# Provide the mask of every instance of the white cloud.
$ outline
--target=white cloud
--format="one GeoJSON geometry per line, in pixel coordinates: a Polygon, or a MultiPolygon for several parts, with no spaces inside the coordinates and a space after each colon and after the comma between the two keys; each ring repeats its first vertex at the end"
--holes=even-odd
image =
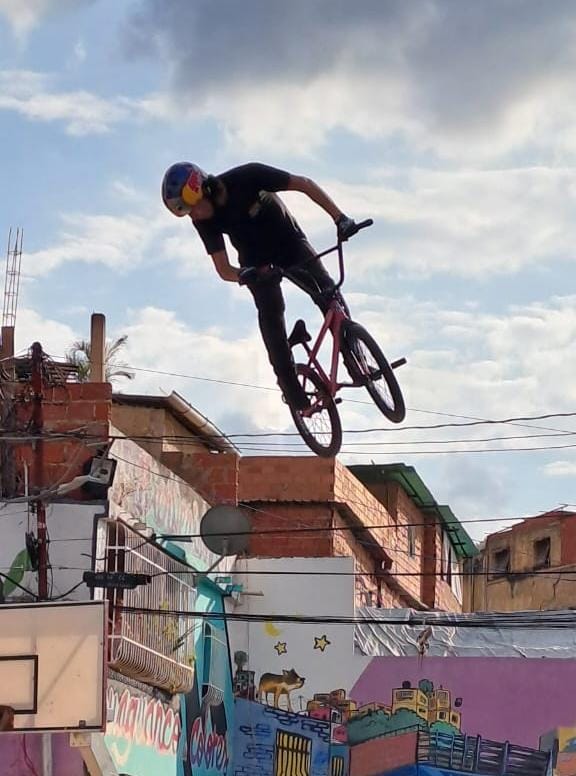
{"type": "Polygon", "coordinates": [[[251,335],[237,338],[227,337],[215,330],[200,330],[178,318],[172,311],[151,307],[131,311],[121,330],[128,335],[127,349],[123,355],[125,361],[137,366],[171,374],[137,371],[135,381],[117,386],[127,392],[169,393],[174,389],[186,397],[199,411],[216,421],[222,416],[239,414],[243,416],[248,415],[259,428],[276,429],[285,427],[289,421],[288,412],[275,385],[275,378],[267,360],[266,352],[254,325],[251,335]],[[263,390],[226,385],[226,381],[262,386],[263,390]],[[208,381],[180,378],[176,375],[184,375],[208,379],[208,381]]]}
{"type": "Polygon", "coordinates": [[[67,214],[62,216],[64,227],[59,242],[46,248],[26,254],[26,275],[43,276],[65,262],[81,262],[102,264],[117,271],[126,270],[142,262],[154,241],[164,228],[162,220],[142,215],[134,215],[122,217],[109,215],[67,214]]]}
{"type": "Polygon", "coordinates": [[[33,342],[40,340],[45,352],[56,357],[62,356],[77,337],[76,333],[68,326],[51,318],[45,318],[35,311],[26,307],[20,307],[17,313],[17,325],[15,329],[15,352],[19,353],[29,348],[33,342]]]}
{"type": "Polygon", "coordinates": [[[558,460],[545,465],[542,470],[546,476],[553,477],[572,477],[576,476],[576,462],[565,460],[558,460]]]}
{"type": "MultiPolygon", "coordinates": [[[[373,182],[354,185],[332,180],[320,181],[342,209],[357,218],[372,217],[376,223],[375,227],[348,243],[346,250],[355,278],[373,276],[373,270],[393,267],[404,274],[431,275],[435,273],[448,273],[453,276],[481,278],[496,274],[512,275],[527,267],[536,267],[542,272],[547,265],[560,261],[572,261],[576,254],[576,224],[573,214],[576,203],[575,168],[534,167],[488,170],[437,171],[418,169],[399,171],[375,171],[373,182]]],[[[304,216],[302,223],[317,228],[328,223],[320,210],[294,199],[295,212],[304,216]]]]}
{"type": "Polygon", "coordinates": [[[277,149],[305,155],[323,143],[331,130],[338,127],[367,138],[402,137],[422,151],[432,151],[448,158],[496,158],[514,149],[531,147],[543,155],[575,151],[575,89],[573,81],[576,13],[571,0],[558,0],[544,9],[541,0],[471,3],[435,0],[407,3],[403,0],[367,0],[351,12],[345,0],[295,1],[265,12],[259,3],[180,4],[173,0],[143,0],[126,24],[127,51],[133,56],[157,56],[171,68],[179,103],[188,96],[197,115],[206,112],[223,123],[235,145],[259,151],[277,149]],[[203,79],[189,77],[202,70],[203,79]],[[203,68],[206,60],[211,62],[209,73],[203,68]]]}
{"type": "Polygon", "coordinates": [[[19,40],[24,40],[33,27],[37,25],[41,18],[50,13],[64,11],[75,6],[79,6],[87,0],[0,0],[0,14],[4,15],[11,25],[15,35],[19,40]]]}
{"type": "Polygon", "coordinates": [[[160,116],[154,96],[136,99],[119,96],[108,98],[101,97],[85,90],[65,91],[58,90],[54,77],[49,74],[23,70],[0,70],[0,109],[16,112],[31,121],[50,122],[62,122],[68,134],[78,136],[110,132],[117,124],[125,122],[136,122],[160,116]]]}

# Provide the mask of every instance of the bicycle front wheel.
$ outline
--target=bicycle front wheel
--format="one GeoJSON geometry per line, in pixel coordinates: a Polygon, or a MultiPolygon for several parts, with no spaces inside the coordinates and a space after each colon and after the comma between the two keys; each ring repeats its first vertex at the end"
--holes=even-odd
{"type": "Polygon", "coordinates": [[[354,321],[348,321],[343,325],[341,347],[347,362],[351,362],[354,373],[353,377],[363,384],[376,405],[380,410],[391,422],[399,423],[404,420],[406,413],[405,404],[400,388],[393,371],[378,344],[364,327],[354,321]]]}
{"type": "Polygon", "coordinates": [[[300,381],[310,400],[310,408],[302,411],[293,408],[289,405],[290,411],[295,424],[302,438],[309,448],[319,456],[328,458],[336,456],[340,450],[342,442],[342,429],[338,410],[333,398],[329,393],[321,377],[309,366],[297,363],[296,370],[300,381]]]}

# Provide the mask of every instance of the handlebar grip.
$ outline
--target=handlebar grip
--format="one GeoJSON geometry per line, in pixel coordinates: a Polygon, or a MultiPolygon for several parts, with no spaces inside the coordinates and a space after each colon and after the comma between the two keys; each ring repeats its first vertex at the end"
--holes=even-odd
{"type": "Polygon", "coordinates": [[[373,219],[369,218],[357,224],[357,229],[358,231],[373,225],[374,222],[373,219]]]}

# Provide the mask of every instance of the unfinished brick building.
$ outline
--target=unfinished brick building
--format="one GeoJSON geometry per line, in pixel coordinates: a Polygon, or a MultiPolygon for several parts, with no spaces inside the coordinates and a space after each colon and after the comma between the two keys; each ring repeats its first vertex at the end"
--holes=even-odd
{"type": "Polygon", "coordinates": [[[325,557],[352,556],[356,561],[356,604],[363,606],[427,608],[462,611],[462,560],[476,554],[475,545],[447,506],[439,506],[414,469],[403,464],[344,467],[338,460],[307,457],[266,456],[241,458],[238,500],[248,508],[254,532],[249,551],[251,557],[325,557]]]}

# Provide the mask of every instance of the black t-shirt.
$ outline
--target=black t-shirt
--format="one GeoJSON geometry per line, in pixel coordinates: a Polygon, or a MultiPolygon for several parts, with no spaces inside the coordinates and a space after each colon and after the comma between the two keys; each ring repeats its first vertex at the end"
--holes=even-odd
{"type": "Polygon", "coordinates": [[[286,190],[290,177],[288,172],[259,163],[250,163],[232,169],[217,176],[226,187],[227,199],[223,207],[215,206],[214,215],[209,219],[193,222],[209,255],[225,249],[223,234],[227,234],[238,252],[240,266],[259,266],[271,263],[289,265],[310,257],[314,252],[302,230],[283,202],[274,192],[286,190]]]}

